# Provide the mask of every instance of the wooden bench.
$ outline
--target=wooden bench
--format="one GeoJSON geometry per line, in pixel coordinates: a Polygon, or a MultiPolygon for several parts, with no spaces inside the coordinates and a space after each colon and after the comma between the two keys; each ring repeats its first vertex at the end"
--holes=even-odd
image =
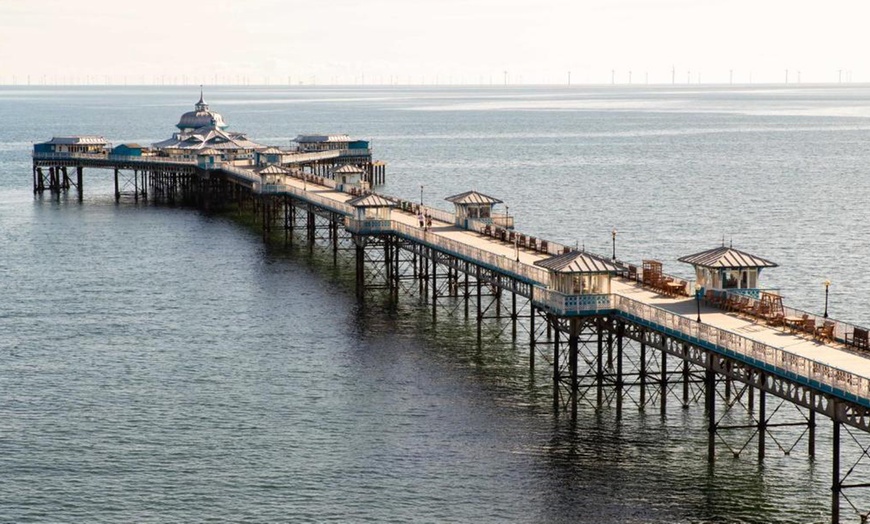
{"type": "Polygon", "coordinates": [[[548,252],[548,241],[544,240],[541,240],[540,245],[540,251],[544,252],[548,252]]]}
{"type": "Polygon", "coordinates": [[[859,349],[866,350],[870,349],[870,337],[868,337],[868,330],[863,328],[855,327],[852,333],[845,336],[845,341],[847,345],[851,345],[859,349]]]}

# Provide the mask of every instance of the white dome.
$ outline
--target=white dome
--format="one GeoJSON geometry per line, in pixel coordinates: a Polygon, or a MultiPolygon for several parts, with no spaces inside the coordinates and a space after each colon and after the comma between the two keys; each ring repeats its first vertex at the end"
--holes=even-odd
{"type": "Polygon", "coordinates": [[[208,109],[208,105],[204,102],[201,95],[200,99],[196,105],[194,111],[187,112],[182,115],[176,127],[183,131],[196,129],[208,126],[213,126],[218,129],[224,129],[228,127],[220,114],[208,109]]]}

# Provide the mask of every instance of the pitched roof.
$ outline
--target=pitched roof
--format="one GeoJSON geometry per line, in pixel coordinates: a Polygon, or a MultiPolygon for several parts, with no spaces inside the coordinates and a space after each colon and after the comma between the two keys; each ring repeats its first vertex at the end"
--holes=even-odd
{"type": "Polygon", "coordinates": [[[354,198],[346,202],[347,204],[357,208],[389,207],[395,207],[394,203],[379,195],[373,193],[370,194],[354,198]]]}
{"type": "Polygon", "coordinates": [[[468,191],[466,192],[448,197],[444,200],[457,204],[493,204],[502,203],[503,201],[483,194],[476,191],[468,191]]]}
{"type": "Polygon", "coordinates": [[[60,136],[54,137],[49,141],[43,143],[47,144],[70,145],[80,145],[84,144],[95,145],[105,145],[106,141],[102,136],[90,135],[81,135],[77,136],[60,136]]]}
{"type": "Polygon", "coordinates": [[[677,260],[696,266],[714,269],[758,268],[777,267],[776,263],[767,260],[730,247],[722,246],[698,253],[682,257],[677,260]]]}
{"type": "Polygon", "coordinates": [[[618,268],[610,262],[600,257],[581,251],[570,251],[570,252],[554,256],[543,260],[535,261],[535,265],[554,271],[564,273],[614,273],[618,271],[618,268]]]}
{"type": "Polygon", "coordinates": [[[280,166],[273,164],[269,164],[267,165],[256,169],[256,172],[261,175],[284,175],[289,173],[288,170],[280,166]]]}
{"type": "Polygon", "coordinates": [[[264,149],[259,151],[260,154],[275,155],[280,154],[284,154],[285,152],[274,146],[269,146],[264,149]]]}
{"type": "Polygon", "coordinates": [[[356,166],[349,164],[347,164],[335,170],[335,173],[340,174],[356,174],[365,173],[364,170],[356,166]]]}

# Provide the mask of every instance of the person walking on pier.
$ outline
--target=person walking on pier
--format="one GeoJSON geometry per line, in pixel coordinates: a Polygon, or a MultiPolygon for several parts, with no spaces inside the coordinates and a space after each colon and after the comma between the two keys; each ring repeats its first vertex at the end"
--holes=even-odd
{"type": "Polygon", "coordinates": [[[426,221],[426,226],[425,230],[427,230],[431,229],[432,225],[432,219],[431,215],[427,212],[425,217],[426,221]]]}
{"type": "Polygon", "coordinates": [[[418,212],[417,216],[420,228],[425,230],[424,225],[425,225],[423,212],[422,209],[418,212]]]}

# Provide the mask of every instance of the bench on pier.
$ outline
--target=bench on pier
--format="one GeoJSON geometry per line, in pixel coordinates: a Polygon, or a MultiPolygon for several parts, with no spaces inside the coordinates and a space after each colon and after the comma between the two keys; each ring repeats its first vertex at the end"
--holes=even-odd
{"type": "Polygon", "coordinates": [[[868,337],[868,330],[859,327],[855,327],[852,333],[845,335],[845,341],[847,345],[851,345],[859,349],[867,350],[870,349],[870,337],[868,337]]]}
{"type": "Polygon", "coordinates": [[[548,241],[544,240],[541,240],[539,248],[541,252],[546,253],[548,252],[548,241]]]}
{"type": "Polygon", "coordinates": [[[703,300],[706,305],[714,307],[721,308],[725,306],[726,301],[725,294],[722,292],[710,289],[706,289],[703,300]]]}
{"type": "Polygon", "coordinates": [[[835,325],[833,321],[826,321],[820,326],[816,327],[814,335],[814,338],[821,341],[833,342],[834,336],[834,329],[835,325]]]}

